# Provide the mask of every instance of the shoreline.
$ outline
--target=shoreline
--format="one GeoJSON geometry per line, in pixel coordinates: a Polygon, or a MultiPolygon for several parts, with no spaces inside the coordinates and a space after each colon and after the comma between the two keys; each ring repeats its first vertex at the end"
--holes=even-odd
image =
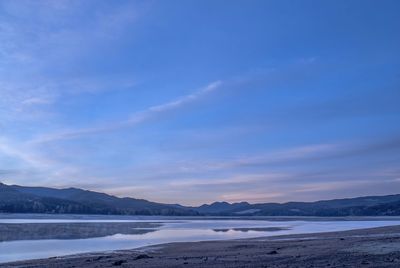
{"type": "Polygon", "coordinates": [[[300,220],[309,221],[366,221],[364,220],[373,221],[393,221],[400,220],[400,216],[247,216],[243,215],[219,216],[212,215],[200,216],[162,216],[152,215],[154,216],[146,215],[119,215],[97,214],[56,214],[34,213],[8,213],[0,212],[0,221],[14,220],[23,220],[27,219],[32,220],[47,221],[56,220],[85,221],[89,220],[98,221],[114,221],[118,220],[125,221],[152,221],[161,219],[164,220],[188,220],[207,219],[211,220],[216,219],[226,219],[257,220],[280,221],[300,220]]]}
{"type": "Polygon", "coordinates": [[[400,267],[400,225],[392,226],[335,232],[283,235],[253,238],[196,242],[185,242],[162,244],[134,249],[109,252],[98,252],[41,259],[3,263],[0,266],[5,268],[26,267],[34,268],[43,267],[58,267],[62,268],[73,267],[170,267],[280,267],[400,267]]]}

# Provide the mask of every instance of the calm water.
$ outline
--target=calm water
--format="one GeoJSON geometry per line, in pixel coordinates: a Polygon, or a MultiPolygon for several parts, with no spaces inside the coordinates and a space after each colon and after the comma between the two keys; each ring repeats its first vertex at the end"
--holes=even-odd
{"type": "Polygon", "coordinates": [[[322,232],[346,230],[394,225],[400,225],[400,218],[382,219],[369,218],[322,220],[317,218],[185,218],[151,217],[97,217],[67,216],[46,218],[42,216],[33,216],[29,219],[19,215],[0,215],[0,262],[40,258],[98,251],[108,251],[134,248],[171,242],[213,240],[247,238],[277,235],[322,232]]]}

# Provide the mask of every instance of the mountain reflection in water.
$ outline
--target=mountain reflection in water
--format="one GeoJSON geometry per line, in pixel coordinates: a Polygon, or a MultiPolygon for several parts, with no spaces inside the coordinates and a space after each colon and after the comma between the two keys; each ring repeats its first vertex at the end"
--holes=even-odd
{"type": "Polygon", "coordinates": [[[32,240],[55,239],[78,239],[102,237],[118,234],[135,235],[140,235],[155,231],[163,224],[147,222],[97,222],[93,223],[76,222],[72,223],[0,223],[0,242],[20,240],[32,240]]]}

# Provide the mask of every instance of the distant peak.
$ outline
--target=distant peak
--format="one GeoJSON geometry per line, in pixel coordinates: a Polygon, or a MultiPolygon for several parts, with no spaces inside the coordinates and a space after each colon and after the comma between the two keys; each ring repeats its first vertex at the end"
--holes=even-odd
{"type": "Polygon", "coordinates": [[[212,205],[220,205],[218,204],[230,205],[230,203],[225,201],[218,201],[211,204],[212,205]]]}
{"type": "Polygon", "coordinates": [[[68,190],[83,190],[75,187],[69,187],[65,189],[68,190]]]}

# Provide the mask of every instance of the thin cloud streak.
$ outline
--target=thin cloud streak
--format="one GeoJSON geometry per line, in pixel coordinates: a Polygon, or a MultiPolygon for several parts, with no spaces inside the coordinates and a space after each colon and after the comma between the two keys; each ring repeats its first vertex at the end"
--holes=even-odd
{"type": "MultiPolygon", "coordinates": [[[[168,161],[160,163],[159,161],[145,165],[137,166],[133,169],[129,169],[124,172],[140,174],[144,178],[151,180],[155,179],[160,180],[171,180],[175,183],[175,179],[185,178],[185,182],[190,178],[194,179],[193,184],[197,182],[203,184],[205,181],[198,177],[202,174],[214,178],[221,177],[220,173],[229,172],[247,172],[256,168],[257,172],[265,173],[264,171],[271,173],[271,169],[274,170],[274,174],[277,175],[276,170],[284,170],[297,165],[300,169],[297,174],[306,172],[307,177],[314,178],[327,175],[326,172],[337,174],[337,167],[330,165],[336,161],[346,162],[348,158],[360,158],[371,157],[374,159],[379,154],[388,150],[393,150],[396,152],[400,147],[397,146],[396,139],[390,138],[377,141],[368,141],[355,143],[350,141],[324,144],[312,144],[287,148],[277,149],[266,154],[262,153],[236,157],[208,159],[207,160],[199,159],[185,160],[187,159],[169,159],[168,161]],[[316,162],[321,163],[325,163],[329,166],[323,166],[323,171],[316,171],[312,172],[302,170],[314,166],[316,162]]],[[[355,166],[348,167],[341,165],[341,171],[350,172],[355,166]]],[[[381,173],[376,176],[382,176],[381,173]]]]}
{"type": "Polygon", "coordinates": [[[293,163],[300,163],[304,164],[311,161],[327,161],[337,159],[343,159],[347,157],[363,157],[367,155],[374,155],[378,153],[389,151],[398,151],[400,148],[399,138],[395,137],[391,137],[377,141],[372,141],[361,143],[349,142],[325,144],[314,144],[273,151],[266,154],[252,155],[239,157],[228,160],[218,160],[203,162],[199,161],[182,163],[179,165],[187,170],[201,172],[209,170],[217,170],[242,168],[275,166],[280,165],[287,165],[293,163]]]}
{"type": "Polygon", "coordinates": [[[275,181],[283,178],[287,178],[289,174],[275,173],[265,173],[261,174],[249,174],[239,175],[228,178],[223,179],[219,178],[197,179],[187,179],[183,181],[182,180],[176,181],[172,181],[168,184],[173,187],[211,187],[220,185],[220,186],[232,184],[246,184],[256,182],[262,182],[275,181]]]}
{"type": "Polygon", "coordinates": [[[222,81],[216,81],[212,83],[192,94],[181,97],[176,100],[168,102],[163,104],[152,106],[142,111],[140,111],[134,114],[128,119],[117,122],[113,122],[96,127],[91,127],[83,129],[71,130],[53,134],[43,136],[33,140],[29,143],[36,144],[50,142],[59,140],[79,138],[79,137],[94,134],[102,133],[117,130],[122,128],[131,127],[144,122],[161,114],[178,109],[193,102],[218,89],[222,85],[222,81]]]}

